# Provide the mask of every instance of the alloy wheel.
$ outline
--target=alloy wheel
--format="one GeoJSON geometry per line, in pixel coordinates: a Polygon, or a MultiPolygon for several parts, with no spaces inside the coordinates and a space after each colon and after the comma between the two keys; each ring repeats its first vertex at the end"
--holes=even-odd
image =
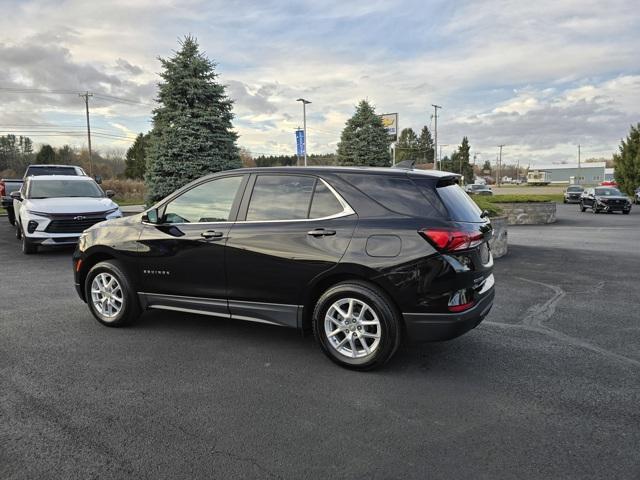
{"type": "Polygon", "coordinates": [[[114,319],[121,311],[124,305],[124,298],[122,288],[116,277],[110,273],[106,272],[101,272],[95,276],[91,284],[91,297],[93,306],[98,313],[107,319],[114,319]]]}
{"type": "Polygon", "coordinates": [[[354,298],[341,298],[332,304],[325,315],[324,328],[328,343],[335,351],[348,358],[362,358],[372,355],[380,345],[381,333],[382,329],[378,316],[371,306],[361,300],[354,298]]]}

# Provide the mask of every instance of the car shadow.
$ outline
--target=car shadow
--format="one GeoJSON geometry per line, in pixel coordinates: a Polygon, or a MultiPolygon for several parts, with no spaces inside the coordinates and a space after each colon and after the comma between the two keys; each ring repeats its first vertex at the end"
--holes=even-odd
{"type": "MultiPolygon", "coordinates": [[[[296,329],[263,324],[259,323],[177,312],[150,310],[143,313],[139,319],[126,330],[152,333],[161,336],[169,335],[179,342],[205,338],[209,336],[234,349],[250,349],[255,352],[256,347],[270,357],[279,356],[288,362],[293,354],[296,365],[307,365],[311,368],[318,368],[318,362],[324,362],[337,370],[349,371],[332,363],[324,357],[311,332],[303,333],[296,329]]],[[[483,355],[483,342],[477,338],[469,339],[473,332],[448,342],[416,343],[404,340],[392,359],[383,367],[373,372],[384,375],[408,371],[438,369],[445,366],[448,371],[455,370],[457,365],[462,369],[467,369],[475,354],[483,355]],[[460,362],[456,361],[457,354],[464,358],[460,362]]]]}

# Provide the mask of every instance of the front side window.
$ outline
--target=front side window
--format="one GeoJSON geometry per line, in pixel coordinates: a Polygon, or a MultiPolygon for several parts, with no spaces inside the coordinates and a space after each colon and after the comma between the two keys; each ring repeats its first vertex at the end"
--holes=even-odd
{"type": "Polygon", "coordinates": [[[281,175],[259,175],[256,180],[247,212],[246,221],[296,220],[307,219],[315,182],[315,178],[307,176],[281,175]]]}
{"type": "Polygon", "coordinates": [[[216,179],[197,186],[189,190],[167,204],[164,213],[164,223],[199,223],[228,221],[236,195],[242,181],[243,176],[233,176],[216,179]]]}

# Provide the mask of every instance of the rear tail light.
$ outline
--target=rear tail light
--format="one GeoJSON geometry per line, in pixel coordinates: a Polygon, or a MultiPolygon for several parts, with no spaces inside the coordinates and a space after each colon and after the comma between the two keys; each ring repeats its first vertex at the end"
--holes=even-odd
{"type": "Polygon", "coordinates": [[[469,232],[462,230],[434,229],[421,229],[418,233],[440,251],[447,252],[457,251],[472,248],[479,245],[483,242],[484,238],[482,232],[469,232]]]}
{"type": "Polygon", "coordinates": [[[5,188],[5,183],[4,181],[0,181],[0,196],[5,196],[6,194],[6,190],[5,192],[6,186],[5,188]]]}

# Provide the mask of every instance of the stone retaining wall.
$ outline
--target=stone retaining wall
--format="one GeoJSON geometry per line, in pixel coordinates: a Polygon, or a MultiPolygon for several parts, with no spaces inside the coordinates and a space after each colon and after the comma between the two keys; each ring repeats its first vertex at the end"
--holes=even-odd
{"type": "Polygon", "coordinates": [[[534,225],[554,223],[556,220],[556,202],[532,202],[530,203],[496,203],[495,205],[501,209],[503,215],[507,216],[507,221],[509,225],[534,225]]]}
{"type": "Polygon", "coordinates": [[[496,217],[490,219],[493,229],[493,235],[489,243],[494,259],[502,257],[508,253],[508,241],[507,216],[496,217]]]}

